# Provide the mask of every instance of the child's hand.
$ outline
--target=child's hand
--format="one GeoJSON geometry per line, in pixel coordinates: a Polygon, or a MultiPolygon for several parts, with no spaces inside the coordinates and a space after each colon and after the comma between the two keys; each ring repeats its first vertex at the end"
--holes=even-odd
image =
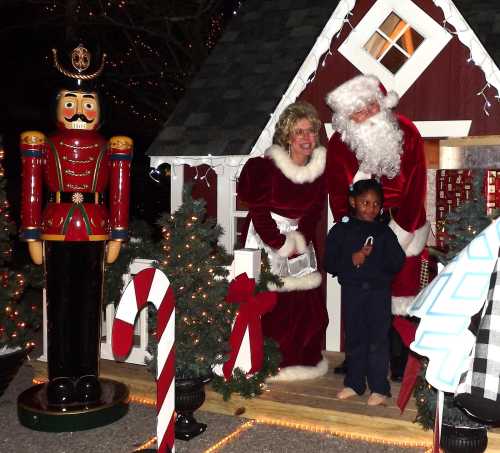
{"type": "Polygon", "coordinates": [[[358,268],[364,263],[366,257],[364,253],[363,254],[363,249],[353,253],[352,256],[352,261],[354,266],[358,268]]]}
{"type": "Polygon", "coordinates": [[[364,245],[361,250],[361,251],[364,255],[366,257],[370,255],[373,249],[373,245],[364,245]]]}
{"type": "Polygon", "coordinates": [[[365,245],[358,251],[353,253],[352,256],[352,261],[354,265],[355,266],[359,268],[360,266],[364,264],[366,257],[370,255],[373,249],[373,245],[365,245]]]}

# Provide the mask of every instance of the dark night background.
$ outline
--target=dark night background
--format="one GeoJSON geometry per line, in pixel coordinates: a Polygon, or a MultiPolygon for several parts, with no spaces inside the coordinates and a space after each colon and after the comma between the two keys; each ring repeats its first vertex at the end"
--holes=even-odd
{"type": "Polygon", "coordinates": [[[8,196],[14,221],[19,222],[19,208],[21,173],[18,145],[20,132],[27,130],[38,130],[46,134],[54,130],[54,98],[60,85],[60,75],[53,66],[51,48],[67,53],[82,40],[89,50],[106,52],[108,59],[98,87],[103,103],[105,117],[100,132],[107,138],[116,135],[129,135],[135,142],[132,178],[131,216],[154,223],[161,212],[169,208],[169,180],[164,175],[158,184],[149,177],[149,160],[144,154],[182,95],[191,78],[197,71],[229,20],[238,12],[241,2],[236,0],[108,0],[104,1],[54,0],[0,0],[0,47],[2,51],[0,130],[6,155],[4,163],[8,182],[8,196]]]}

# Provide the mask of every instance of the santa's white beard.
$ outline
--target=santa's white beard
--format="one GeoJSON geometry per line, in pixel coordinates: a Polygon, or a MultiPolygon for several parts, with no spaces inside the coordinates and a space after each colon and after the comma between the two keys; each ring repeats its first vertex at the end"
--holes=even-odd
{"type": "Polygon", "coordinates": [[[391,178],[395,177],[400,171],[400,164],[402,149],[402,143],[403,135],[394,116],[390,110],[384,110],[360,123],[356,123],[347,117],[339,115],[335,115],[333,119],[333,125],[337,131],[341,133],[342,140],[350,147],[355,154],[360,165],[359,170],[366,173],[375,175],[379,177],[384,176],[391,178]]]}

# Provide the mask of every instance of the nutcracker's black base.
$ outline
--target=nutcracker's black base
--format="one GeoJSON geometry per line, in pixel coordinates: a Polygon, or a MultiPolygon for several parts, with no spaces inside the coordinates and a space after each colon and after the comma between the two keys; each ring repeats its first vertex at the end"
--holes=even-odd
{"type": "Polygon", "coordinates": [[[112,423],[125,415],[128,411],[129,393],[127,386],[119,382],[106,379],[99,379],[102,391],[99,401],[91,404],[74,403],[58,407],[49,405],[47,401],[47,384],[39,384],[28,389],[18,396],[18,417],[21,424],[33,430],[51,432],[70,432],[91,429],[112,423]]]}
{"type": "Polygon", "coordinates": [[[175,425],[175,438],[181,440],[188,441],[201,434],[206,430],[207,426],[206,424],[197,422],[191,414],[186,415],[178,414],[175,425]]]}

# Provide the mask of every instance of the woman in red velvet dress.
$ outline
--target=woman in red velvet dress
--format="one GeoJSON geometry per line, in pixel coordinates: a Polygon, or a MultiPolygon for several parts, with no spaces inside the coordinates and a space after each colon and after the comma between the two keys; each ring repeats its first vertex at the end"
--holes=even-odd
{"type": "Polygon", "coordinates": [[[316,243],[315,230],[326,202],[326,193],[324,177],[326,149],[318,144],[318,134],[321,123],[313,106],[304,102],[297,102],[288,106],[281,115],[277,123],[272,145],[263,156],[249,159],[243,169],[238,182],[238,196],[249,205],[248,224],[245,248],[262,248],[267,252],[273,273],[279,275],[284,284],[281,288],[269,288],[278,292],[278,302],[273,311],[263,316],[262,321],[264,335],[277,341],[283,356],[280,374],[274,379],[281,380],[311,379],[325,374],[328,368],[327,361],[322,358],[328,317],[325,299],[321,284],[321,275],[317,268],[315,255],[316,243]]]}

